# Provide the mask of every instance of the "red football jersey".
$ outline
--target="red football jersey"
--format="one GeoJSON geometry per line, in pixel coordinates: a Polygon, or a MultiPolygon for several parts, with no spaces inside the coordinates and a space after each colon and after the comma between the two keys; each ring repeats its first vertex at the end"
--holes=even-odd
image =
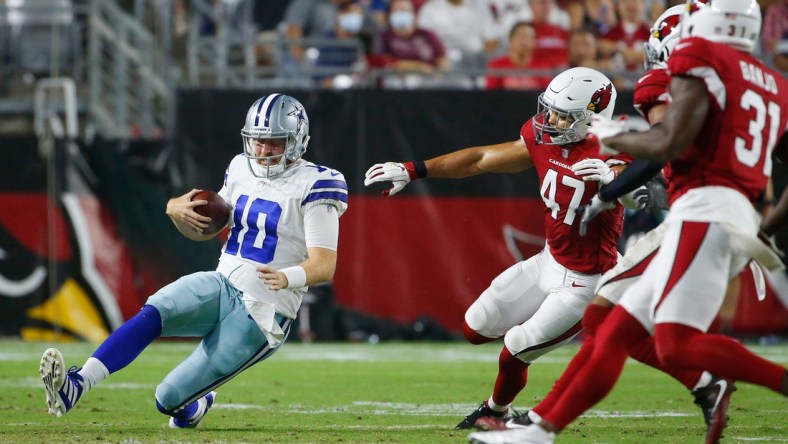
{"type": "Polygon", "coordinates": [[[638,81],[635,86],[633,98],[634,107],[648,122],[648,114],[652,107],[661,104],[665,104],[669,103],[669,99],[668,86],[671,80],[670,73],[664,69],[653,69],[646,72],[638,81]]]}
{"type": "Polygon", "coordinates": [[[550,251],[557,262],[569,269],[586,274],[602,273],[613,267],[617,260],[617,251],[616,242],[622,233],[623,223],[623,208],[619,203],[615,209],[602,212],[588,224],[586,236],[580,236],[579,227],[581,216],[575,211],[581,206],[589,203],[598,190],[598,182],[593,181],[585,182],[570,169],[573,164],[587,158],[596,158],[604,160],[611,166],[631,162],[632,156],[625,154],[613,156],[600,156],[599,152],[600,148],[597,142],[587,141],[569,146],[547,145],[537,144],[533,130],[532,121],[528,120],[521,129],[521,133],[539,177],[540,185],[540,194],[545,203],[544,220],[547,241],[550,251]]]}
{"type": "Polygon", "coordinates": [[[709,113],[698,137],[679,157],[670,162],[672,177],[668,187],[669,201],[673,202],[690,189],[705,186],[723,186],[735,189],[754,201],[764,189],[772,168],[771,151],[784,133],[788,119],[788,82],[753,56],[722,44],[691,36],[676,45],[668,61],[668,69],[673,77],[680,76],[700,78],[705,81],[710,102],[709,113]]]}
{"type": "MultiPolygon", "coordinates": [[[[656,105],[669,103],[670,99],[668,88],[671,78],[670,73],[665,69],[660,68],[647,71],[638,81],[635,87],[633,97],[634,107],[646,120],[650,124],[648,117],[649,111],[656,105]]],[[[662,170],[663,175],[668,182],[671,178],[670,165],[668,164],[662,170]]]]}

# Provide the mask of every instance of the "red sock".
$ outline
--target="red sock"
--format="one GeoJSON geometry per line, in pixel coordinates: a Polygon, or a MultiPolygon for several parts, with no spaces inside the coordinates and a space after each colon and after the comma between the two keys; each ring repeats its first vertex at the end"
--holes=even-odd
{"type": "Polygon", "coordinates": [[[543,419],[551,423],[561,430],[588,409],[603,399],[613,388],[622,370],[627,357],[627,351],[630,346],[648,336],[648,332],[643,328],[641,324],[621,307],[615,307],[608,317],[606,321],[599,326],[592,349],[591,355],[586,363],[567,387],[563,394],[550,411],[543,415],[543,419]]]}
{"type": "Polygon", "coordinates": [[[542,417],[551,410],[566,390],[567,386],[577,377],[577,373],[582,369],[592,354],[594,347],[594,336],[587,336],[583,341],[582,345],[578,353],[574,356],[565,370],[555,383],[550,391],[540,403],[531,409],[536,413],[542,417]]]}
{"type": "Polygon", "coordinates": [[[751,352],[739,342],[723,335],[709,334],[688,326],[672,323],[656,324],[655,333],[657,354],[662,362],[671,367],[700,369],[704,369],[717,376],[753,383],[781,393],[781,385],[786,369],[760,357],[751,352]]]}
{"type": "Polygon", "coordinates": [[[577,354],[573,357],[569,364],[545,398],[536,406],[531,409],[541,416],[550,410],[563,393],[570,382],[575,379],[576,375],[583,367],[590,356],[594,346],[594,337],[598,328],[611,311],[613,307],[608,307],[594,304],[590,304],[586,309],[582,321],[584,330],[587,335],[583,342],[581,347],[577,354]]]}
{"type": "Polygon", "coordinates": [[[613,307],[604,306],[595,304],[591,304],[587,306],[582,319],[582,325],[586,335],[595,336],[599,327],[613,309],[613,307]]]}
{"type": "Polygon", "coordinates": [[[463,333],[467,341],[472,344],[477,345],[487,343],[495,340],[499,338],[490,338],[482,335],[477,332],[468,326],[467,322],[463,322],[463,333]]]}
{"type": "Polygon", "coordinates": [[[525,386],[527,382],[527,375],[529,364],[522,361],[511,354],[508,349],[504,346],[499,358],[499,370],[492,397],[493,401],[499,405],[507,405],[512,403],[515,398],[525,386]]]}
{"type": "Polygon", "coordinates": [[[665,365],[658,359],[656,351],[654,338],[651,335],[631,347],[629,351],[629,355],[640,362],[662,371],[670,375],[683,385],[689,390],[693,390],[700,379],[703,372],[702,370],[684,368],[680,368],[665,365]]]}

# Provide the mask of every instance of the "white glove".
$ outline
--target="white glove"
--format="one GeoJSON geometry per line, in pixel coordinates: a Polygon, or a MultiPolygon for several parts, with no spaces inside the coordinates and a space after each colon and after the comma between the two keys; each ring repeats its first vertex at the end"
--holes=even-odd
{"type": "Polygon", "coordinates": [[[613,120],[598,114],[594,114],[591,119],[591,123],[587,133],[597,138],[600,148],[600,154],[613,155],[620,152],[604,144],[603,141],[605,139],[626,131],[626,121],[622,120],[613,120]]]}
{"type": "Polygon", "coordinates": [[[581,208],[582,212],[582,217],[579,228],[579,232],[581,236],[585,236],[587,229],[587,224],[599,214],[604,211],[615,208],[615,202],[605,202],[600,199],[598,195],[595,195],[589,204],[581,208]]]}
{"type": "Polygon", "coordinates": [[[381,164],[376,164],[369,168],[365,174],[364,186],[369,186],[372,184],[382,182],[392,182],[392,187],[382,192],[383,196],[392,196],[400,191],[412,180],[409,172],[403,163],[389,162],[381,164]]]}
{"type": "Polygon", "coordinates": [[[571,166],[572,171],[576,174],[583,177],[583,181],[596,181],[600,182],[600,187],[608,184],[616,177],[615,173],[605,162],[600,159],[592,159],[588,158],[578,162],[571,166]]]}

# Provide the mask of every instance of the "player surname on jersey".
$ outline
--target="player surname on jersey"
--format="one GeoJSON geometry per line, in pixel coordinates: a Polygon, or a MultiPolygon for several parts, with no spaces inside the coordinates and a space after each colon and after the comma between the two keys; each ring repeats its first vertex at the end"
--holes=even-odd
{"type": "Polygon", "coordinates": [[[758,67],[745,61],[741,61],[739,62],[743,78],[748,81],[762,88],[771,93],[778,94],[777,83],[773,75],[764,72],[758,67]]]}

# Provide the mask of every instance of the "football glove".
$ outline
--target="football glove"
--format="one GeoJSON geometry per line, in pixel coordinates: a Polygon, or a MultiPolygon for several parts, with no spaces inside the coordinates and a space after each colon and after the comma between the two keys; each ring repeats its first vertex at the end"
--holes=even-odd
{"type": "Polygon", "coordinates": [[[601,186],[607,185],[615,178],[616,174],[603,160],[587,158],[578,162],[571,166],[572,171],[576,174],[583,177],[583,181],[598,181],[601,186]]]}
{"type": "Polygon", "coordinates": [[[644,210],[650,203],[651,196],[648,187],[644,185],[629,193],[619,198],[619,200],[625,208],[633,210],[644,210]]]}
{"type": "Polygon", "coordinates": [[[605,117],[600,114],[594,114],[591,119],[591,123],[587,134],[596,138],[600,146],[600,154],[607,155],[613,155],[618,154],[620,152],[604,144],[603,140],[616,135],[627,130],[625,120],[615,120],[605,117]]]}
{"type": "Polygon", "coordinates": [[[595,195],[589,204],[579,208],[578,211],[582,212],[582,216],[579,228],[580,235],[585,237],[587,229],[587,224],[599,214],[604,211],[615,208],[615,202],[605,202],[600,199],[598,195],[595,195]]]}
{"type": "Polygon", "coordinates": [[[380,164],[375,164],[366,171],[364,185],[369,186],[375,183],[384,182],[391,182],[392,186],[381,193],[385,196],[392,196],[400,191],[412,180],[417,178],[416,172],[412,162],[401,163],[393,162],[387,162],[380,164]]]}

